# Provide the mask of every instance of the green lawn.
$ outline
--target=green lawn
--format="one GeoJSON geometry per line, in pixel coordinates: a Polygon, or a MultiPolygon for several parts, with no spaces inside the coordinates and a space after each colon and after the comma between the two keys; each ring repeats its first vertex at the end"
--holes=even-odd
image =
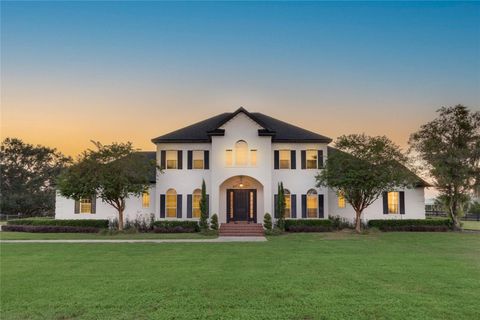
{"type": "Polygon", "coordinates": [[[463,225],[463,229],[468,230],[480,230],[480,221],[462,221],[463,225]]]}
{"type": "Polygon", "coordinates": [[[1,319],[290,319],[475,319],[480,313],[480,234],[447,232],[449,233],[374,233],[367,235],[355,235],[347,233],[295,234],[270,238],[268,242],[254,243],[86,244],[1,244],[1,319]]]}
{"type": "Polygon", "coordinates": [[[199,233],[140,233],[126,234],[124,233],[111,235],[105,234],[107,235],[92,233],[39,233],[17,232],[0,232],[0,239],[3,240],[50,240],[59,239],[63,240],[68,239],[120,239],[203,239],[216,238],[216,235],[203,235],[199,233]]]}

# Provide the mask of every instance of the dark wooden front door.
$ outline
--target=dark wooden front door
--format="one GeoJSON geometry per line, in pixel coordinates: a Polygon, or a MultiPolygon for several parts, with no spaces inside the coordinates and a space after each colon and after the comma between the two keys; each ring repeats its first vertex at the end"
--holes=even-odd
{"type": "Polygon", "coordinates": [[[256,189],[227,189],[227,222],[234,221],[252,221],[256,222],[256,189]]]}

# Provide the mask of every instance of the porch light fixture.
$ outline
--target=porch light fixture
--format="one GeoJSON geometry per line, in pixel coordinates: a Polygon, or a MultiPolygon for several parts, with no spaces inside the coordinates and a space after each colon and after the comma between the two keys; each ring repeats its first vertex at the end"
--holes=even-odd
{"type": "Polygon", "coordinates": [[[239,187],[242,188],[244,187],[243,180],[243,176],[240,176],[240,182],[239,187]]]}

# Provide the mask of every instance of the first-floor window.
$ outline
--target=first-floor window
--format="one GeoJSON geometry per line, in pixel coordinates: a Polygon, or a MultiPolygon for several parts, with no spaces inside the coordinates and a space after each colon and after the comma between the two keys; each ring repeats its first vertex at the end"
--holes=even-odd
{"type": "Polygon", "coordinates": [[[79,212],[81,213],[85,213],[89,214],[92,213],[92,199],[90,198],[81,198],[79,201],[79,212]]]}
{"type": "Polygon", "coordinates": [[[291,195],[289,190],[285,189],[284,191],[285,199],[285,212],[284,217],[286,218],[290,218],[291,216],[291,195]]]}
{"type": "Polygon", "coordinates": [[[346,206],[346,201],[344,195],[341,193],[339,193],[338,196],[338,208],[345,208],[346,206]]]}
{"type": "Polygon", "coordinates": [[[166,194],[166,213],[167,217],[176,217],[177,211],[177,194],[175,190],[173,189],[169,189],[166,194]]]}
{"type": "Polygon", "coordinates": [[[398,214],[399,212],[399,192],[388,192],[388,213],[391,214],[398,214]]]}
{"type": "Polygon", "coordinates": [[[200,189],[196,189],[193,193],[192,198],[192,217],[195,218],[200,218],[201,214],[200,207],[201,195],[201,191],[200,189]]]}
{"type": "Polygon", "coordinates": [[[149,208],[150,206],[150,196],[149,191],[145,191],[144,193],[143,191],[142,198],[142,207],[145,208],[149,208]]]}
{"type": "Polygon", "coordinates": [[[192,152],[193,164],[193,169],[204,169],[204,151],[200,150],[195,150],[192,152]]]}
{"type": "Polygon", "coordinates": [[[318,205],[317,196],[317,192],[314,190],[312,189],[308,191],[307,196],[307,217],[310,218],[316,218],[317,216],[317,209],[318,205]]]}

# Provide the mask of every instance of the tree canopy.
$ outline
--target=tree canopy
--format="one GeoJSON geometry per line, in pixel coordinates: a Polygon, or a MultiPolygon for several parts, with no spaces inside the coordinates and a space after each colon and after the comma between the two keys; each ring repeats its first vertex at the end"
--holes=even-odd
{"type": "Polygon", "coordinates": [[[391,191],[396,188],[409,186],[413,184],[416,177],[404,166],[407,162],[407,157],[403,154],[398,146],[384,136],[371,137],[364,134],[352,134],[339,137],[334,144],[336,148],[329,152],[325,166],[317,176],[317,187],[326,186],[341,194],[356,212],[356,230],[361,231],[361,213],[385,192],[391,191]]]}
{"type": "Polygon", "coordinates": [[[142,153],[135,150],[130,142],[126,143],[114,143],[110,145],[103,145],[98,142],[94,142],[95,150],[88,149],[81,154],[74,164],[63,171],[58,180],[58,185],[60,193],[64,196],[78,200],[84,197],[90,197],[95,195],[115,208],[118,212],[119,228],[123,230],[123,214],[126,204],[126,199],[130,196],[139,196],[144,192],[148,190],[151,175],[157,166],[154,160],[150,160],[142,153]]]}
{"type": "Polygon", "coordinates": [[[6,214],[20,214],[29,216],[53,214],[55,207],[55,197],[56,179],[62,168],[72,160],[55,149],[39,145],[34,146],[16,138],[7,138],[1,143],[0,156],[1,196],[1,213],[6,214]]]}
{"type": "Polygon", "coordinates": [[[443,107],[439,109],[437,118],[421,126],[419,130],[411,135],[409,142],[412,153],[416,154],[421,163],[420,167],[430,175],[434,181],[434,187],[439,191],[445,202],[451,218],[456,226],[460,226],[459,218],[463,207],[473,189],[480,181],[480,112],[473,112],[461,104],[451,107],[443,107]]]}

